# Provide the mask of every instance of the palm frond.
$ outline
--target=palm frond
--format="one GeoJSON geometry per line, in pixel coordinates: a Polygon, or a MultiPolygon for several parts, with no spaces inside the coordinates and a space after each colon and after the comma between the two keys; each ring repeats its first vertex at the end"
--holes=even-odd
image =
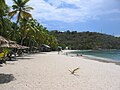
{"type": "Polygon", "coordinates": [[[21,8],[23,0],[17,0],[18,4],[18,6],[20,6],[21,8]]]}
{"type": "Polygon", "coordinates": [[[21,14],[22,18],[28,18],[33,16],[29,13],[24,11],[21,11],[21,14]]]}
{"type": "Polygon", "coordinates": [[[0,0],[0,4],[5,4],[5,0],[0,0]]]}
{"type": "Polygon", "coordinates": [[[20,4],[15,0],[11,0],[17,5],[20,4]]]}
{"type": "Polygon", "coordinates": [[[4,0],[0,0],[0,9],[2,12],[4,5],[5,7],[5,1],[4,0]]]}
{"type": "Polygon", "coordinates": [[[23,0],[23,3],[22,1],[21,6],[23,6],[28,2],[30,1],[28,0],[23,0]]]}
{"type": "Polygon", "coordinates": [[[10,12],[9,11],[8,15],[11,19],[17,12],[17,10],[14,11],[10,12]]]}
{"type": "Polygon", "coordinates": [[[29,6],[25,6],[23,9],[23,10],[28,11],[33,10],[33,8],[29,6]]]}
{"type": "Polygon", "coordinates": [[[12,5],[12,6],[13,9],[17,9],[20,8],[16,5],[12,5]]]}

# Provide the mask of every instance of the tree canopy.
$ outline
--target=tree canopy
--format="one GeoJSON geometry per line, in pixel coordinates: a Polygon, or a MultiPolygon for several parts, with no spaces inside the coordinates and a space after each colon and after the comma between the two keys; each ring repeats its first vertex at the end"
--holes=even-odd
{"type": "Polygon", "coordinates": [[[95,32],[91,32],[87,31],[88,32],[83,32],[71,31],[73,32],[68,31],[62,32],[55,30],[50,32],[52,33],[50,34],[53,34],[58,39],[58,43],[65,48],[67,46],[72,49],[120,49],[120,39],[119,37],[115,37],[111,35],[104,34],[95,32]]]}
{"type": "Polygon", "coordinates": [[[30,1],[28,0],[13,0],[14,5],[13,3],[11,10],[12,8],[12,11],[10,11],[10,9],[6,4],[4,0],[0,0],[0,35],[8,39],[16,41],[17,43],[23,45],[31,47],[38,47],[42,44],[46,44],[52,47],[52,48],[56,48],[57,44],[57,41],[55,37],[49,33],[49,32],[46,27],[45,27],[36,20],[33,17],[32,19],[32,14],[29,13],[30,10],[32,10],[34,9],[26,4],[30,1]],[[12,22],[12,17],[15,17],[16,18],[16,22],[12,22]]]}

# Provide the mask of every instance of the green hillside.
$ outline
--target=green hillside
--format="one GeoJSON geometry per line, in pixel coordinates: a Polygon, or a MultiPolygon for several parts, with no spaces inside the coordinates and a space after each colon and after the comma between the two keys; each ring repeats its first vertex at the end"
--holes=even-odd
{"type": "Polygon", "coordinates": [[[67,46],[72,49],[120,49],[120,37],[115,37],[111,35],[104,34],[95,32],[87,32],[89,31],[85,32],[79,32],[75,31],[69,32],[71,31],[62,32],[55,30],[50,32],[52,33],[50,34],[52,34],[57,38],[59,45],[60,45],[65,48],[67,46]]]}

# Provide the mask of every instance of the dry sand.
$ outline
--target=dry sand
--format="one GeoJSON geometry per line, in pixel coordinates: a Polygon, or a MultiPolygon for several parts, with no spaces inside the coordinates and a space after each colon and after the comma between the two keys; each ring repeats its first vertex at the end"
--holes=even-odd
{"type": "Polygon", "coordinates": [[[63,55],[58,55],[57,52],[49,52],[44,54],[40,54],[30,55],[28,58],[27,56],[22,59],[17,60],[19,61],[7,62],[7,65],[4,65],[0,67],[0,80],[0,90],[120,90],[120,65],[116,65],[113,63],[105,63],[92,60],[89,60],[82,57],[71,57],[63,55]],[[79,67],[80,69],[76,71],[76,74],[74,75],[69,72],[69,70],[72,70],[76,68],[79,67]],[[1,76],[2,77],[4,78],[1,79],[1,76]]]}

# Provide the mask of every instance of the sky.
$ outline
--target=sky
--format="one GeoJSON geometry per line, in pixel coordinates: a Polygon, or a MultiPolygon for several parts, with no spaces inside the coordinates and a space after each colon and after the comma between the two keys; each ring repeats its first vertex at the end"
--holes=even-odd
{"type": "MultiPolygon", "coordinates": [[[[49,30],[53,30],[66,31],[66,30],[82,32],[83,31],[87,31],[104,33],[113,35],[120,36],[120,0],[31,0],[26,4],[33,7],[35,9],[30,12],[35,19],[49,30]]],[[[12,0],[6,0],[7,5],[10,6],[13,4],[12,0]]]]}

